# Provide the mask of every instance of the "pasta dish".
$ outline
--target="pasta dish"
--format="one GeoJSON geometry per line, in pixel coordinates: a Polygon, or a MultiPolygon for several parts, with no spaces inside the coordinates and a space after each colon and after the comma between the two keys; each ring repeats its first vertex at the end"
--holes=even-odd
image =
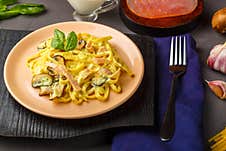
{"type": "Polygon", "coordinates": [[[112,37],[109,36],[105,37],[96,37],[87,33],[79,33],[75,34],[74,32],[69,33],[67,37],[59,30],[55,30],[54,37],[41,42],[37,47],[38,51],[27,60],[27,66],[32,73],[32,87],[39,88],[39,95],[41,96],[48,95],[50,100],[57,102],[73,102],[77,104],[80,104],[91,99],[96,99],[100,101],[104,101],[108,99],[111,90],[114,92],[118,93],[122,92],[122,87],[119,82],[121,76],[124,72],[129,76],[133,77],[134,75],[128,67],[120,58],[116,50],[111,45],[109,41],[112,37]]]}

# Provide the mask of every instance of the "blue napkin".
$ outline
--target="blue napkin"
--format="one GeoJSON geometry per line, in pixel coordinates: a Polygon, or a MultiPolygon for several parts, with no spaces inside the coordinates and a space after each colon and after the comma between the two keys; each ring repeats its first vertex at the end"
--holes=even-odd
{"type": "Polygon", "coordinates": [[[156,61],[156,104],[157,124],[156,129],[144,130],[144,128],[133,130],[129,130],[120,132],[114,136],[112,146],[112,151],[201,151],[205,148],[203,147],[202,134],[202,112],[204,96],[204,92],[200,68],[200,64],[199,60],[198,55],[195,50],[196,46],[194,39],[192,38],[190,34],[186,34],[187,42],[187,64],[188,62],[187,70],[185,74],[178,82],[176,93],[176,125],[175,132],[174,136],[172,140],[168,142],[161,142],[159,135],[159,128],[163,119],[164,113],[165,113],[168,101],[172,75],[169,71],[169,67],[168,65],[169,59],[170,45],[171,37],[154,38],[155,45],[156,61]]]}

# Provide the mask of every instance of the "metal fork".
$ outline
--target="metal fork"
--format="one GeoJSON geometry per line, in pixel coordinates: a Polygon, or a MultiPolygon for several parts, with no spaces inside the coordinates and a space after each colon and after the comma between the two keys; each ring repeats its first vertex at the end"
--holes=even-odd
{"type": "Polygon", "coordinates": [[[160,131],[160,137],[162,141],[169,141],[173,137],[175,128],[175,91],[177,79],[185,73],[186,69],[186,37],[184,36],[174,36],[176,37],[172,37],[171,42],[170,54],[169,65],[169,69],[172,74],[173,74],[173,77],[171,85],[169,101],[168,102],[167,109],[164,116],[160,131]]]}

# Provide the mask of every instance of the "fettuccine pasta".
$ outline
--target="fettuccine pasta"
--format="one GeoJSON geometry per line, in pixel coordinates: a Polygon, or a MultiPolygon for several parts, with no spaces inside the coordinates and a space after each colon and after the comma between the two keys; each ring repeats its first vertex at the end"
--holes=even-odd
{"type": "Polygon", "coordinates": [[[40,89],[39,96],[49,95],[49,99],[58,102],[73,102],[79,104],[90,99],[96,99],[100,101],[106,101],[108,98],[111,90],[117,93],[122,92],[122,88],[119,82],[120,77],[123,72],[127,73],[129,76],[133,77],[134,75],[130,69],[124,64],[118,55],[116,50],[112,47],[109,41],[112,37],[108,36],[99,38],[94,36],[87,33],[80,33],[76,35],[78,39],[76,48],[70,51],[65,51],[53,48],[51,45],[52,38],[44,41],[38,46],[38,52],[32,56],[27,60],[27,65],[32,73],[32,87],[40,89]]]}

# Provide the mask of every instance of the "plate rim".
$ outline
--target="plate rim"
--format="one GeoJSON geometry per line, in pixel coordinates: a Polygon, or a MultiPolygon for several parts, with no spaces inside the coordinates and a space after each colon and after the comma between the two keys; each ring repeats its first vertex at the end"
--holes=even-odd
{"type": "Polygon", "coordinates": [[[10,94],[14,99],[14,100],[27,109],[33,112],[43,116],[60,119],[82,119],[86,118],[93,117],[104,114],[113,110],[120,106],[129,100],[130,97],[132,97],[139,87],[143,79],[144,73],[144,60],[142,54],[140,50],[134,42],[126,35],[118,30],[115,29],[106,25],[105,25],[98,23],[89,22],[77,21],[68,21],[64,22],[60,22],[48,25],[37,29],[38,30],[33,31],[25,36],[16,43],[10,51],[7,56],[4,63],[4,71],[3,69],[4,75],[3,73],[4,80],[6,87],[10,94]],[[62,115],[55,115],[47,112],[41,111],[38,109],[31,107],[25,103],[18,97],[15,95],[8,82],[7,75],[7,70],[9,62],[10,59],[13,54],[15,48],[22,43],[28,38],[34,34],[39,32],[39,31],[47,29],[52,27],[53,26],[61,25],[62,24],[91,24],[104,27],[104,28],[108,28],[108,29],[113,31],[121,35],[132,43],[134,48],[135,47],[138,51],[137,52],[139,56],[137,57],[141,58],[141,71],[140,77],[136,86],[130,93],[130,94],[126,96],[123,100],[116,104],[108,108],[95,113],[90,114],[81,116],[71,115],[66,115],[68,116],[62,115]]]}

